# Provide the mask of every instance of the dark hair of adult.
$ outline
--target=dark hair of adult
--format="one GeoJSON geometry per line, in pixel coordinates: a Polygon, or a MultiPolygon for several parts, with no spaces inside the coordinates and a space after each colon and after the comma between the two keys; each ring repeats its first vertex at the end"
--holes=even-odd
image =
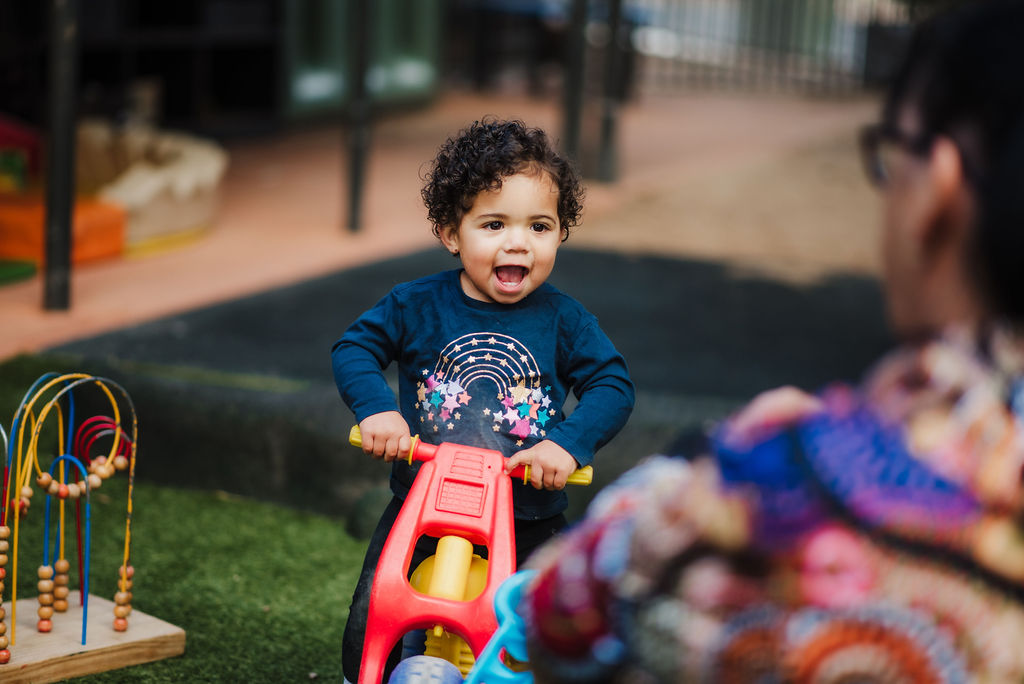
{"type": "Polygon", "coordinates": [[[955,143],[961,155],[964,177],[973,190],[977,209],[970,250],[967,256],[972,273],[994,315],[1017,324],[1024,324],[1024,3],[1019,0],[973,0],[927,20],[914,34],[904,63],[891,88],[883,112],[885,123],[895,127],[908,107],[917,120],[920,147],[927,150],[936,136],[945,136],[955,143]]]}
{"type": "Polygon", "coordinates": [[[484,119],[476,122],[443,143],[424,177],[425,184],[421,192],[435,236],[446,226],[457,226],[480,192],[501,188],[503,179],[521,172],[547,172],[558,189],[557,213],[563,242],[568,238],[569,228],[578,224],[582,209],[583,189],[580,177],[570,162],[556,152],[543,130],[529,127],[517,120],[484,119]]]}

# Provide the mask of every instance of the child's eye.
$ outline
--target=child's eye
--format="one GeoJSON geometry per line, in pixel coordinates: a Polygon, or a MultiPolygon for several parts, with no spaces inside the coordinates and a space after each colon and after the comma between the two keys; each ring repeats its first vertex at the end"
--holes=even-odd
{"type": "Polygon", "coordinates": [[[504,225],[499,221],[491,221],[483,225],[483,227],[488,230],[500,230],[504,225]]]}
{"type": "Polygon", "coordinates": [[[551,226],[545,223],[535,223],[531,225],[531,229],[535,232],[541,233],[546,231],[551,230],[551,226]]]}

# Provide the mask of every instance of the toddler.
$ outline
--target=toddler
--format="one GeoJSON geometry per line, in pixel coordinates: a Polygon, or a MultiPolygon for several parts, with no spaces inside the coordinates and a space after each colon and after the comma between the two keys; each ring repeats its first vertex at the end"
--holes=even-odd
{"type": "MultiPolygon", "coordinates": [[[[477,121],[442,145],[428,172],[422,194],[434,232],[444,247],[461,261],[462,267],[399,285],[351,325],[332,349],[333,373],[341,395],[360,425],[364,452],[393,463],[390,485],[394,495],[372,536],[353,598],[343,644],[343,667],[347,681],[357,681],[371,584],[381,550],[419,467],[400,458],[409,452],[412,432],[428,443],[455,442],[504,452],[508,471],[523,463],[531,466],[531,483],[513,482],[516,558],[521,564],[531,551],[564,527],[567,498],[563,490],[569,473],[592,462],[595,452],[623,427],[632,409],[635,393],[624,361],[593,316],[576,301],[545,282],[554,268],[557,250],[581,214],[583,190],[576,170],[554,150],[544,132],[517,121],[477,121]],[[400,380],[397,402],[381,371],[396,361],[400,380]],[[570,390],[579,402],[568,417],[561,410],[570,390]]],[[[414,553],[412,568],[434,552],[435,539],[423,538],[414,553]]]]}

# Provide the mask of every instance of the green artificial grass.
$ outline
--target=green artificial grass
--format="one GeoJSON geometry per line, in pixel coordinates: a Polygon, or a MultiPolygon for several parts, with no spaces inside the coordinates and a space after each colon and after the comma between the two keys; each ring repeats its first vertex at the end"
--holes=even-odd
{"type": "MultiPolygon", "coordinates": [[[[133,607],[186,630],[186,650],[184,656],[80,678],[80,682],[242,682],[341,681],[340,646],[348,605],[366,546],[348,536],[339,521],[217,492],[185,491],[144,484],[135,485],[131,562],[135,569],[133,607]]],[[[127,476],[120,472],[91,495],[92,555],[89,592],[112,600],[117,588],[117,573],[123,550],[127,476]]],[[[35,595],[35,569],[42,563],[43,498],[37,493],[19,532],[19,598],[35,595]]],[[[71,585],[78,587],[76,563],[72,562],[71,585]]],[[[12,665],[17,661],[17,645],[12,647],[12,665]]],[[[72,556],[74,545],[69,541],[68,558],[72,556]]]]}

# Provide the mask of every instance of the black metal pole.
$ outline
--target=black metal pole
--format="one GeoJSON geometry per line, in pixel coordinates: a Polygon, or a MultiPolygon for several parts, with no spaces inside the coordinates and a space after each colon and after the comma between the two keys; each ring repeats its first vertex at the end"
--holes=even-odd
{"type": "Polygon", "coordinates": [[[609,37],[606,55],[603,94],[598,173],[599,181],[612,182],[617,179],[618,169],[616,138],[620,107],[621,73],[620,34],[622,30],[622,0],[610,0],[608,6],[609,15],[608,20],[609,37]]]}
{"type": "Polygon", "coordinates": [[[567,52],[565,80],[565,98],[563,148],[565,154],[574,161],[579,161],[581,121],[583,100],[584,57],[585,41],[584,34],[587,17],[587,0],[572,0],[568,29],[567,52]]]}
{"type": "Polygon", "coordinates": [[[348,229],[357,232],[362,224],[363,194],[370,140],[371,99],[367,86],[366,76],[370,65],[372,21],[372,0],[357,0],[354,4],[354,17],[350,28],[353,48],[350,76],[351,87],[349,109],[349,194],[348,229]]]}
{"type": "Polygon", "coordinates": [[[49,62],[48,133],[45,226],[44,310],[67,310],[70,306],[71,245],[72,241],[71,226],[74,201],[75,85],[77,74],[77,0],[53,0],[51,5],[49,62]]]}

